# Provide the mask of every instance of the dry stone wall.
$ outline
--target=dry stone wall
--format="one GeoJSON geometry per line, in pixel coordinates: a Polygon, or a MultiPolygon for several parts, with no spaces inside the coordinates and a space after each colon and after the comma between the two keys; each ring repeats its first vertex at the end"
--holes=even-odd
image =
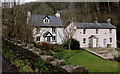
{"type": "Polygon", "coordinates": [[[67,65],[64,60],[60,60],[53,57],[54,56],[46,55],[46,53],[45,55],[46,51],[39,50],[37,47],[36,49],[32,43],[28,44],[25,42],[20,42],[22,43],[18,42],[20,43],[10,40],[3,40],[6,42],[4,44],[7,46],[8,45],[12,46],[14,51],[18,52],[16,50],[20,51],[19,52],[19,53],[23,53],[24,56],[24,52],[25,53],[29,54],[28,53],[30,54],[25,57],[33,60],[32,61],[36,59],[36,58],[40,58],[46,62],[48,64],[54,68],[55,68],[60,71],[63,72],[69,73],[73,73],[77,72],[78,73],[82,73],[83,72],[87,74],[89,72],[82,66],[77,66],[67,65]],[[33,57],[32,59],[30,56],[30,55],[33,57]]]}

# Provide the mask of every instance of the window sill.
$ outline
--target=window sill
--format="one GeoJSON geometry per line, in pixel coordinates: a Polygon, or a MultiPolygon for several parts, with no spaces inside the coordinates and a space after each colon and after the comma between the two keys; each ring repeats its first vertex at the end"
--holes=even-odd
{"type": "Polygon", "coordinates": [[[55,40],[51,41],[54,42],[58,42],[55,40]]]}

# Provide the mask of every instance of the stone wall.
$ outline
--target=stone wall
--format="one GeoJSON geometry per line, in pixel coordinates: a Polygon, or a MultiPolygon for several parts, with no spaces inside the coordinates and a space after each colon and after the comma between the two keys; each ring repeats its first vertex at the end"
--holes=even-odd
{"type": "Polygon", "coordinates": [[[11,49],[18,53],[22,53],[22,55],[24,55],[27,59],[31,59],[29,60],[34,62],[35,59],[40,58],[46,62],[47,64],[53,68],[57,69],[59,72],[73,73],[77,72],[82,73],[83,72],[87,74],[89,72],[82,66],[77,66],[67,65],[65,61],[64,60],[60,60],[53,57],[53,56],[48,55],[44,54],[47,52],[45,51],[43,51],[39,49],[34,47],[34,44],[30,43],[31,44],[28,44],[24,42],[18,42],[10,40],[3,40],[3,43],[6,48],[8,45],[11,46],[11,49]],[[24,54],[28,53],[27,54],[27,55],[24,54]]]}

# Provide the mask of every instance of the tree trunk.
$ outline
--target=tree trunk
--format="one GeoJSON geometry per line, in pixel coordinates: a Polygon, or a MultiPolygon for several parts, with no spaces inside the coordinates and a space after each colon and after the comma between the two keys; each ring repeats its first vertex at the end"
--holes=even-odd
{"type": "Polygon", "coordinates": [[[110,8],[109,0],[108,1],[108,11],[110,12],[111,11],[110,8]]]}
{"type": "Polygon", "coordinates": [[[95,2],[96,8],[98,12],[99,16],[100,14],[99,5],[100,4],[95,2]]]}
{"type": "Polygon", "coordinates": [[[70,39],[69,46],[69,50],[72,48],[70,47],[71,45],[71,40],[73,39],[70,39]]]}

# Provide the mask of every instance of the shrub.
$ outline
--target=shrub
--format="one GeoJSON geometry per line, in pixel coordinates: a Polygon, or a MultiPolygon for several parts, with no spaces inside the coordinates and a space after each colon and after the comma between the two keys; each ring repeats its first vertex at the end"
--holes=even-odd
{"type": "Polygon", "coordinates": [[[45,51],[50,50],[51,50],[52,45],[46,42],[42,42],[42,46],[43,46],[45,51]]]}
{"type": "Polygon", "coordinates": [[[120,62],[120,56],[116,57],[114,57],[116,61],[120,62]]]}
{"type": "Polygon", "coordinates": [[[37,42],[36,44],[35,42],[35,47],[40,48],[40,49],[45,51],[50,50],[51,50],[52,45],[46,42],[37,42]]]}
{"type": "Polygon", "coordinates": [[[63,43],[63,46],[65,49],[69,49],[69,44],[70,40],[71,40],[70,49],[75,50],[79,50],[80,48],[80,46],[79,41],[78,41],[75,39],[71,38],[71,39],[69,39],[63,43]]]}
{"type": "Polygon", "coordinates": [[[120,40],[117,40],[117,45],[119,49],[120,47],[120,40]]]}
{"type": "Polygon", "coordinates": [[[41,49],[42,50],[45,48],[42,46],[42,42],[37,42],[33,45],[36,47],[41,49]]]}
{"type": "Polygon", "coordinates": [[[38,72],[47,72],[49,70],[45,63],[45,61],[39,58],[38,58],[35,63],[35,66],[37,70],[38,68],[38,72]]]}

